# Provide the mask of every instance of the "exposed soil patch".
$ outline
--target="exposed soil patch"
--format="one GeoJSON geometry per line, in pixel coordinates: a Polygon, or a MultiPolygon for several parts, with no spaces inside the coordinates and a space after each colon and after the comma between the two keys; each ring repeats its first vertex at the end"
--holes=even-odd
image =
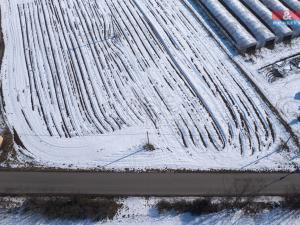
{"type": "Polygon", "coordinates": [[[26,149],[26,148],[20,138],[18,134],[15,129],[13,129],[13,133],[14,141],[16,144],[20,146],[24,149],[26,149]]]}
{"type": "Polygon", "coordinates": [[[9,129],[9,128],[6,127],[2,133],[3,138],[3,142],[1,147],[0,150],[0,163],[3,162],[8,162],[6,161],[10,158],[15,158],[16,156],[16,152],[14,148],[14,139],[13,135],[9,129]]]}

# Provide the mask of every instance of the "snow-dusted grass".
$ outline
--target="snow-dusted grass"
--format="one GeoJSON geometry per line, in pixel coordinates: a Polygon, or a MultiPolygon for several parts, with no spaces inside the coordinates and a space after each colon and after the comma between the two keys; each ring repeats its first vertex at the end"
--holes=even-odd
{"type": "Polygon", "coordinates": [[[289,142],[290,152],[288,153],[277,147],[290,136],[278,118],[276,114],[269,108],[223,50],[205,29],[201,23],[181,1],[173,0],[129,0],[98,1],[60,0],[44,1],[3,0],[0,5],[3,12],[2,21],[6,50],[1,71],[6,112],[9,125],[15,129],[26,149],[20,149],[18,156],[21,162],[34,162],[40,165],[73,168],[132,169],[163,168],[180,169],[239,169],[249,165],[246,169],[293,169],[290,159],[295,158],[295,143],[289,142]],[[147,142],[147,131],[156,151],[143,151],[143,147],[147,142]],[[263,158],[256,163],[251,162],[263,158]]]}
{"type": "MultiPolygon", "coordinates": [[[[160,225],[169,224],[175,225],[180,224],[184,225],[189,224],[205,224],[209,225],[220,224],[241,224],[245,225],[252,224],[263,224],[267,225],[274,224],[299,224],[300,220],[300,211],[289,209],[276,208],[272,210],[267,210],[254,214],[247,214],[242,210],[226,210],[219,212],[207,214],[195,215],[188,213],[179,214],[173,213],[159,214],[158,210],[155,208],[155,204],[162,199],[154,198],[145,199],[143,198],[130,198],[118,201],[124,205],[113,220],[107,220],[95,222],[87,219],[85,220],[73,220],[51,219],[36,213],[30,211],[23,213],[19,211],[0,209],[0,224],[10,225],[15,224],[25,225],[38,224],[53,224],[57,225],[76,224],[135,224],[139,225],[143,224],[147,225],[158,224],[160,225]]],[[[271,202],[277,202],[282,199],[273,197],[261,199],[258,201],[271,202]]],[[[18,207],[24,200],[16,198],[12,204],[15,206],[6,206],[11,208],[18,207]]],[[[183,198],[189,201],[193,199],[183,198]]],[[[165,199],[172,202],[172,199],[167,199],[165,199]]]]}

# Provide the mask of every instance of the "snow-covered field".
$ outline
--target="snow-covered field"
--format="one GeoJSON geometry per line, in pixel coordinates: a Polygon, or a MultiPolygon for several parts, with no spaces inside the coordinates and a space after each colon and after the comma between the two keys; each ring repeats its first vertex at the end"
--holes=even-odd
{"type": "Polygon", "coordinates": [[[70,224],[86,224],[84,225],[93,224],[105,224],[109,225],[120,224],[134,224],[138,225],[142,224],[147,225],[195,225],[197,224],[218,225],[256,225],[260,224],[265,225],[296,225],[300,223],[300,216],[299,211],[295,210],[280,209],[266,210],[255,215],[244,214],[242,210],[224,211],[216,213],[199,215],[198,216],[192,215],[188,213],[176,215],[175,213],[169,213],[164,215],[160,215],[155,207],[156,202],[160,200],[156,198],[145,199],[143,198],[129,198],[121,201],[123,203],[123,207],[115,217],[113,220],[94,222],[90,220],[76,220],[50,219],[37,213],[27,212],[17,212],[0,209],[0,225],[13,225],[17,224],[21,225],[42,224],[65,225],[70,224]]]}
{"type": "Polygon", "coordinates": [[[182,1],[173,0],[1,0],[2,24],[6,49],[1,71],[6,114],[9,126],[16,130],[26,149],[19,148],[18,155],[20,162],[34,162],[40,165],[72,168],[139,169],[153,168],[188,169],[291,169],[294,165],[290,159],[297,160],[296,146],[293,138],[289,143],[290,151],[286,152],[278,146],[291,136],[277,116],[265,102],[207,30],[201,22],[182,1]],[[142,146],[146,143],[147,131],[151,142],[157,149],[152,152],[144,151],[142,146]]]}

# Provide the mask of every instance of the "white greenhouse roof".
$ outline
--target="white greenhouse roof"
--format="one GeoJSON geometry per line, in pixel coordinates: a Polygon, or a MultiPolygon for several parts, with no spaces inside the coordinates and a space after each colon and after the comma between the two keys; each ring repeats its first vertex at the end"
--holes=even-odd
{"type": "Polygon", "coordinates": [[[232,13],[245,25],[258,42],[260,47],[264,46],[268,41],[274,41],[276,37],[275,36],[256,16],[252,14],[253,13],[246,8],[239,0],[221,0],[227,8],[229,8],[232,13]]]}
{"type": "Polygon", "coordinates": [[[300,10],[300,4],[299,0],[284,0],[284,2],[282,2],[292,10],[296,12],[299,12],[300,10]]]}
{"type": "Polygon", "coordinates": [[[281,41],[287,37],[291,37],[293,33],[292,34],[292,30],[289,27],[284,24],[282,24],[279,26],[274,25],[272,18],[272,13],[261,1],[257,0],[241,0],[244,4],[246,6],[261,20],[264,24],[268,26],[269,30],[270,28],[274,34],[276,34],[278,41],[281,41]]]}
{"type": "Polygon", "coordinates": [[[233,17],[230,13],[219,1],[220,0],[202,0],[201,2],[207,9],[212,15],[222,26],[231,37],[235,43],[235,44],[239,50],[243,51],[247,51],[247,49],[251,48],[256,47],[257,43],[257,42],[251,34],[240,24],[238,20],[233,17]]]}
{"type": "MultiPolygon", "coordinates": [[[[288,8],[282,3],[278,0],[261,0],[263,4],[264,3],[271,11],[286,11],[290,9],[288,8]]],[[[291,26],[293,31],[293,35],[296,36],[298,36],[300,33],[300,26],[296,25],[298,26],[291,26]]],[[[300,19],[299,17],[298,19],[300,19]]]]}

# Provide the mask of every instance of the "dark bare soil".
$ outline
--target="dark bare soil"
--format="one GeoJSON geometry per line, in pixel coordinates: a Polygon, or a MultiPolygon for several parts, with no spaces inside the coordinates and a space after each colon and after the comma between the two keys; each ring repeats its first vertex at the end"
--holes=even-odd
{"type": "Polygon", "coordinates": [[[2,135],[3,139],[4,139],[2,145],[0,149],[0,163],[2,162],[6,162],[10,155],[13,159],[14,158],[16,157],[16,153],[14,147],[14,140],[13,136],[11,132],[8,128],[5,128],[1,135],[2,135]]]}
{"type": "MultiPolygon", "coordinates": [[[[4,140],[0,149],[0,163],[5,162],[7,162],[9,157],[13,157],[14,158],[16,157],[16,153],[14,147],[14,137],[12,133],[8,127],[6,127],[1,134],[4,139],[4,140]]],[[[0,71],[1,69],[2,61],[4,54],[5,47],[4,42],[2,30],[2,23],[1,19],[2,17],[1,8],[0,10],[0,71]]],[[[2,87],[2,83],[0,80],[0,99],[0,103],[2,103],[2,106],[0,106],[0,114],[1,112],[0,118],[4,119],[3,118],[3,113],[5,113],[4,108],[5,106],[3,96],[2,87]]]]}

